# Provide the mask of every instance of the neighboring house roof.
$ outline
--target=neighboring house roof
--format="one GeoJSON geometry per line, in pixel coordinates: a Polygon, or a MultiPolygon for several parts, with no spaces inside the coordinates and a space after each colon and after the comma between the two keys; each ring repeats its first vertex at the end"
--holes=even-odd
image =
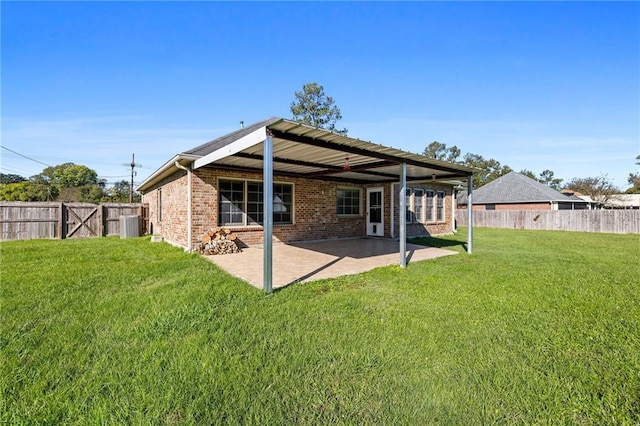
{"type": "Polygon", "coordinates": [[[203,167],[227,168],[261,172],[263,167],[263,147],[268,133],[273,137],[273,171],[278,174],[357,183],[397,182],[400,172],[399,163],[407,164],[407,181],[438,179],[442,182],[468,178],[476,169],[463,165],[442,161],[346,136],[278,117],[273,117],[237,130],[175,156],[142,182],[137,189],[141,193],[185,166],[194,170],[203,167]]]}
{"type": "MultiPolygon", "coordinates": [[[[553,202],[574,202],[585,203],[587,202],[573,195],[568,196],[528,177],[519,173],[511,172],[473,191],[473,204],[507,204],[553,202]]],[[[466,205],[467,201],[466,194],[462,193],[458,199],[458,204],[466,205]]]]}

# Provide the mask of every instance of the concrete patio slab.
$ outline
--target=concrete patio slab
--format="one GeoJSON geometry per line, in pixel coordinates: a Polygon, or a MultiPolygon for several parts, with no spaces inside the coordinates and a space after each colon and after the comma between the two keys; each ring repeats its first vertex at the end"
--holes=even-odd
{"type": "MultiPolygon", "coordinates": [[[[273,288],[280,288],[290,284],[365,272],[378,267],[400,264],[399,243],[390,239],[368,238],[356,238],[313,242],[273,244],[273,288]]],[[[241,253],[205,257],[229,273],[259,288],[263,287],[263,247],[245,247],[241,253]]],[[[458,254],[453,251],[407,243],[407,262],[415,262],[444,256],[458,254]]]]}

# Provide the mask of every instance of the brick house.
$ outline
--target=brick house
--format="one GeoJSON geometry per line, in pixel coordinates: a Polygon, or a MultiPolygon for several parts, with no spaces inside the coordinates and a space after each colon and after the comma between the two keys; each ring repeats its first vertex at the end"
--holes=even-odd
{"type": "MultiPolygon", "coordinates": [[[[564,194],[522,174],[514,172],[510,172],[473,191],[473,210],[581,210],[593,208],[591,203],[571,194],[564,194]]],[[[467,209],[467,198],[463,193],[458,199],[458,208],[467,209]]]]}
{"type": "Polygon", "coordinates": [[[402,239],[403,233],[407,236],[448,234],[454,230],[455,186],[472,177],[472,169],[348,137],[280,118],[275,117],[246,127],[174,156],[141,183],[137,189],[149,207],[150,231],[173,244],[191,250],[204,232],[215,226],[224,226],[232,229],[241,245],[262,245],[265,241],[285,242],[371,236],[402,239]],[[271,207],[262,201],[270,197],[273,201],[271,207]]]}

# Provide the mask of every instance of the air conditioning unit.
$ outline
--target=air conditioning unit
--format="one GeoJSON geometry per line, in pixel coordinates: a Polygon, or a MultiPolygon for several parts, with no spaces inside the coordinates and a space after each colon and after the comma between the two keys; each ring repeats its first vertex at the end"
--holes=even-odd
{"type": "Polygon", "coordinates": [[[123,215],[119,217],[120,221],[120,238],[138,237],[140,236],[139,217],[138,215],[123,215]]]}

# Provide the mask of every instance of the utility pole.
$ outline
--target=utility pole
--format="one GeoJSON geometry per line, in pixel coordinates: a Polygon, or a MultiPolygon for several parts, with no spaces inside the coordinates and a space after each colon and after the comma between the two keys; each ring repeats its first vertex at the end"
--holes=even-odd
{"type": "Polygon", "coordinates": [[[136,167],[140,167],[143,165],[135,163],[135,153],[132,154],[132,159],[130,164],[131,170],[130,192],[130,197],[129,202],[133,204],[134,184],[134,176],[138,173],[134,171],[136,167]]]}

